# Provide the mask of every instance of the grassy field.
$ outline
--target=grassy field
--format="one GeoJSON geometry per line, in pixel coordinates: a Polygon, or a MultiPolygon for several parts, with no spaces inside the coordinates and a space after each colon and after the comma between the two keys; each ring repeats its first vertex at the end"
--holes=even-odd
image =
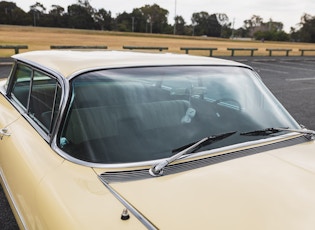
{"type": "MultiPolygon", "coordinates": [[[[315,49],[315,44],[303,43],[279,42],[242,41],[236,40],[201,37],[164,35],[137,33],[126,33],[103,31],[82,30],[53,28],[34,27],[22,26],[12,26],[0,25],[0,45],[28,45],[28,49],[20,50],[20,52],[24,52],[32,50],[49,50],[51,45],[67,45],[90,46],[107,46],[109,50],[122,50],[124,45],[141,46],[158,46],[169,47],[168,52],[177,53],[184,53],[179,47],[211,47],[219,49],[212,54],[215,56],[230,56],[231,52],[226,49],[235,47],[242,48],[258,48],[254,56],[268,56],[267,48],[291,48],[290,56],[296,55],[300,55],[299,49],[304,48],[315,49]]],[[[0,49],[0,57],[7,57],[13,55],[15,50],[0,49]]],[[[208,56],[210,51],[190,51],[189,54],[208,56]]],[[[250,55],[250,51],[237,51],[234,55],[241,56],[250,55]]],[[[285,55],[285,52],[276,52],[275,55],[285,55]]],[[[314,52],[306,52],[305,55],[314,55],[314,52]]]]}

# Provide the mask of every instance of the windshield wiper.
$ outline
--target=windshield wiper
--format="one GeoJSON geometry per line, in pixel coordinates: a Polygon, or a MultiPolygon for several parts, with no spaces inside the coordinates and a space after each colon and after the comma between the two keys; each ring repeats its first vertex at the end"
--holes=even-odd
{"type": "Polygon", "coordinates": [[[183,155],[185,154],[192,153],[204,146],[209,145],[213,143],[226,138],[236,133],[236,131],[231,132],[207,137],[206,137],[202,139],[201,140],[177,149],[172,152],[176,151],[181,150],[181,151],[174,155],[164,160],[163,160],[156,164],[152,166],[149,170],[150,175],[155,176],[161,176],[163,175],[163,171],[165,167],[174,161],[178,159],[183,155]]]}
{"type": "Polygon", "coordinates": [[[285,128],[267,128],[265,129],[257,130],[246,132],[239,133],[241,134],[239,135],[252,136],[266,136],[276,133],[280,132],[284,130],[288,130],[285,128]]]}
{"type": "Polygon", "coordinates": [[[284,131],[291,132],[295,132],[303,134],[307,135],[306,136],[309,140],[313,140],[315,136],[315,131],[307,129],[298,129],[280,128],[267,128],[265,129],[257,130],[253,131],[240,133],[240,135],[253,136],[267,136],[276,133],[284,131]]]}

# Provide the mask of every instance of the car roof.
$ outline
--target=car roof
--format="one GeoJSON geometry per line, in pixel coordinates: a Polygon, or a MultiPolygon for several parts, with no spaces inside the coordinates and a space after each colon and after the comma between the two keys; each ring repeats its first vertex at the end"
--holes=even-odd
{"type": "Polygon", "coordinates": [[[233,61],[215,58],[195,56],[182,54],[160,53],[147,53],[141,52],[119,51],[90,51],[68,50],[46,50],[44,51],[34,51],[13,55],[12,58],[34,65],[47,70],[55,72],[67,78],[81,72],[89,71],[95,69],[143,66],[154,66],[177,65],[211,65],[234,66],[247,66],[233,61]]]}

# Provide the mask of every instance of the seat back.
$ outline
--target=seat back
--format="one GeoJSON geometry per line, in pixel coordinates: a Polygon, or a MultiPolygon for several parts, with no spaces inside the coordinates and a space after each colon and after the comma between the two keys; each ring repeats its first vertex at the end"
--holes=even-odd
{"type": "Polygon", "coordinates": [[[78,143],[94,139],[99,139],[114,136],[124,136],[133,131],[146,131],[155,129],[159,129],[178,126],[182,125],[182,119],[186,112],[189,106],[189,102],[184,100],[174,100],[172,101],[161,101],[121,106],[105,106],[99,107],[81,108],[72,110],[69,121],[66,136],[67,139],[74,143],[78,143]]]}

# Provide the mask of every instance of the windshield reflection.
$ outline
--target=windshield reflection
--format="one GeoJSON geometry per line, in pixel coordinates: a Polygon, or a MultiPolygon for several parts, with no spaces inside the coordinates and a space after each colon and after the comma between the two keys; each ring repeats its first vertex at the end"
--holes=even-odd
{"type": "MultiPolygon", "coordinates": [[[[172,150],[215,134],[224,133],[235,130],[240,133],[250,130],[257,130],[269,127],[286,127],[298,129],[298,125],[266,88],[254,72],[249,69],[241,67],[203,66],[177,66],[172,67],[155,67],[118,69],[90,72],[74,78],[72,82],[73,91],[71,101],[62,131],[59,135],[59,147],[72,156],[81,160],[97,163],[124,163],[154,160],[172,156],[172,150]]],[[[234,135],[205,148],[211,149],[248,141],[266,138],[262,136],[248,136],[234,135]]]]}

